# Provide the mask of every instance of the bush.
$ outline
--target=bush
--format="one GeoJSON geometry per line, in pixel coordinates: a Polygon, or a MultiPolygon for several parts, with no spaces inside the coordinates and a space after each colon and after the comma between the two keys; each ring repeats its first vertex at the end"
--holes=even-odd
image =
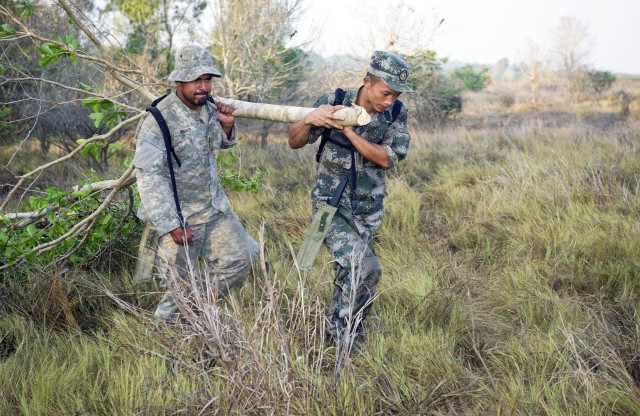
{"type": "Polygon", "coordinates": [[[611,88],[613,84],[616,80],[616,76],[608,71],[589,71],[587,74],[590,89],[594,91],[596,94],[600,94],[607,90],[611,88]]]}
{"type": "Polygon", "coordinates": [[[483,68],[477,71],[470,65],[466,65],[456,69],[452,73],[452,78],[461,81],[464,87],[464,89],[476,92],[483,90],[490,82],[490,77],[487,75],[489,68],[483,68]]]}
{"type": "Polygon", "coordinates": [[[462,111],[462,104],[461,91],[443,72],[442,67],[447,59],[437,58],[435,51],[425,50],[405,58],[411,69],[411,74],[409,78],[409,83],[414,91],[408,98],[414,110],[412,116],[420,126],[438,126],[453,118],[462,111]]]}

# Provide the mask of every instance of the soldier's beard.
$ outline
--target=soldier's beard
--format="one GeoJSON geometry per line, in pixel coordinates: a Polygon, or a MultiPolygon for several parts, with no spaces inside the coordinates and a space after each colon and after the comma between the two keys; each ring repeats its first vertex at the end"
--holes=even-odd
{"type": "Polygon", "coordinates": [[[192,104],[199,106],[201,106],[205,104],[207,99],[208,92],[206,91],[198,91],[194,94],[192,104]]]}

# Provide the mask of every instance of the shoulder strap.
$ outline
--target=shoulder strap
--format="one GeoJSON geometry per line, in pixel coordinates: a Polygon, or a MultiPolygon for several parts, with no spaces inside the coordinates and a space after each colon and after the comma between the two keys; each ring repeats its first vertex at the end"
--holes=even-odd
{"type": "Polygon", "coordinates": [[[171,139],[169,130],[166,122],[160,111],[156,106],[167,95],[161,97],[153,102],[150,107],[146,108],[146,111],[150,112],[156,120],[162,133],[167,153],[167,158],[171,181],[171,183],[177,214],[182,228],[186,228],[186,224],[181,210],[177,189],[173,165],[172,154],[179,166],[182,166],[171,145],[171,139]]]}
{"type": "Polygon", "coordinates": [[[165,144],[167,144],[167,137],[168,141],[167,152],[170,152],[179,167],[181,167],[181,162],[174,150],[171,144],[171,136],[163,116],[160,111],[156,108],[158,103],[168,96],[168,94],[165,94],[152,102],[150,107],[146,108],[146,110],[152,113],[158,124],[161,130],[163,137],[165,140],[165,144]]]}
{"type": "MultiPolygon", "coordinates": [[[[322,152],[326,144],[330,137],[331,129],[325,128],[323,131],[321,140],[316,156],[316,161],[319,163],[322,152]]],[[[335,98],[332,105],[342,105],[346,91],[338,87],[335,91],[335,98]]]]}
{"type": "Polygon", "coordinates": [[[396,121],[399,116],[400,112],[402,108],[403,104],[400,100],[396,100],[394,103],[392,110],[392,120],[391,124],[396,121]]]}
{"type": "Polygon", "coordinates": [[[162,100],[168,96],[168,94],[164,94],[164,95],[156,99],[151,103],[151,107],[156,107],[158,103],[160,103],[162,100]]]}

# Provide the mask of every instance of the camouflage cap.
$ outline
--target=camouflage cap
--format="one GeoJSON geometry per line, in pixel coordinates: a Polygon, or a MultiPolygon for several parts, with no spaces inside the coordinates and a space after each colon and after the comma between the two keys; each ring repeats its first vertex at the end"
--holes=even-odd
{"type": "Polygon", "coordinates": [[[173,82],[177,81],[184,82],[190,82],[195,80],[202,75],[206,74],[210,74],[216,77],[222,77],[221,73],[214,67],[211,56],[201,45],[191,44],[182,47],[178,49],[175,55],[175,69],[168,77],[169,81],[173,82]]]}
{"type": "Polygon", "coordinates": [[[399,92],[413,92],[407,82],[409,74],[409,69],[406,61],[396,53],[383,51],[375,51],[371,57],[370,69],[367,71],[371,74],[381,78],[386,85],[393,90],[399,92]]]}

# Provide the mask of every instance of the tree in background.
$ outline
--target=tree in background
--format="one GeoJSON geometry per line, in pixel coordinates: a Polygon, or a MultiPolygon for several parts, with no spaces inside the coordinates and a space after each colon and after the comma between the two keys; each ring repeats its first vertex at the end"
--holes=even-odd
{"type": "Polygon", "coordinates": [[[541,48],[538,43],[530,39],[528,39],[524,49],[521,53],[520,64],[523,75],[529,80],[531,100],[531,105],[535,108],[538,102],[538,92],[540,83],[548,65],[548,58],[543,53],[541,48]]]}
{"type": "Polygon", "coordinates": [[[462,67],[454,69],[451,74],[452,78],[460,81],[466,90],[477,92],[483,90],[491,81],[488,75],[489,68],[485,67],[478,70],[474,70],[473,66],[469,64],[462,67]]]}
{"type": "Polygon", "coordinates": [[[514,81],[518,80],[522,78],[522,70],[519,65],[515,64],[511,64],[508,58],[503,57],[494,64],[489,70],[488,74],[492,81],[514,81]]]}
{"type": "MultiPolygon", "coordinates": [[[[52,146],[58,146],[67,151],[75,145],[75,140],[81,135],[90,136],[98,130],[88,117],[91,112],[82,106],[80,99],[85,95],[80,84],[92,84],[99,73],[94,66],[68,59],[62,59],[65,55],[57,52],[46,44],[42,44],[32,37],[15,37],[17,28],[6,21],[0,30],[0,36],[6,40],[0,44],[0,98],[10,116],[4,129],[12,131],[11,141],[20,143],[31,137],[38,140],[42,154],[47,154],[52,146]]],[[[37,1],[28,3],[9,3],[6,10],[20,16],[23,23],[40,36],[57,37],[61,43],[72,49],[87,49],[86,39],[58,8],[44,2],[37,1]],[[42,19],[33,14],[37,7],[47,15],[47,19],[42,19]]],[[[91,3],[87,3],[86,10],[90,10],[91,3]]]]}
{"type": "MultiPolygon", "coordinates": [[[[302,0],[215,0],[214,5],[216,27],[213,34],[214,45],[212,55],[222,71],[222,93],[226,96],[253,102],[287,102],[295,96],[297,87],[304,78],[304,69],[307,59],[306,53],[300,47],[288,47],[296,33],[295,26],[301,11],[302,0]]],[[[261,143],[266,146],[271,123],[262,122],[261,143]]]]}
{"type": "Polygon", "coordinates": [[[207,7],[207,2],[202,0],[109,0],[105,11],[117,11],[127,18],[131,30],[127,33],[127,37],[125,50],[130,54],[139,55],[144,55],[145,59],[155,59],[162,55],[165,59],[165,68],[158,76],[168,75],[173,70],[173,52],[175,39],[178,34],[188,32],[199,25],[203,10],[207,7]]]}
{"type": "Polygon", "coordinates": [[[579,93],[584,85],[584,74],[589,63],[588,60],[591,52],[592,42],[588,29],[588,24],[582,23],[574,17],[565,16],[561,18],[558,24],[551,31],[551,52],[560,73],[567,82],[568,91],[574,94],[579,93]]]}
{"type": "Polygon", "coordinates": [[[401,53],[412,53],[427,49],[437,29],[443,24],[444,20],[434,14],[429,16],[423,15],[403,0],[397,1],[385,8],[373,8],[370,2],[362,0],[354,5],[359,12],[367,29],[367,38],[365,42],[357,41],[353,45],[360,45],[365,48],[364,53],[368,54],[374,50],[386,50],[401,53]]]}

